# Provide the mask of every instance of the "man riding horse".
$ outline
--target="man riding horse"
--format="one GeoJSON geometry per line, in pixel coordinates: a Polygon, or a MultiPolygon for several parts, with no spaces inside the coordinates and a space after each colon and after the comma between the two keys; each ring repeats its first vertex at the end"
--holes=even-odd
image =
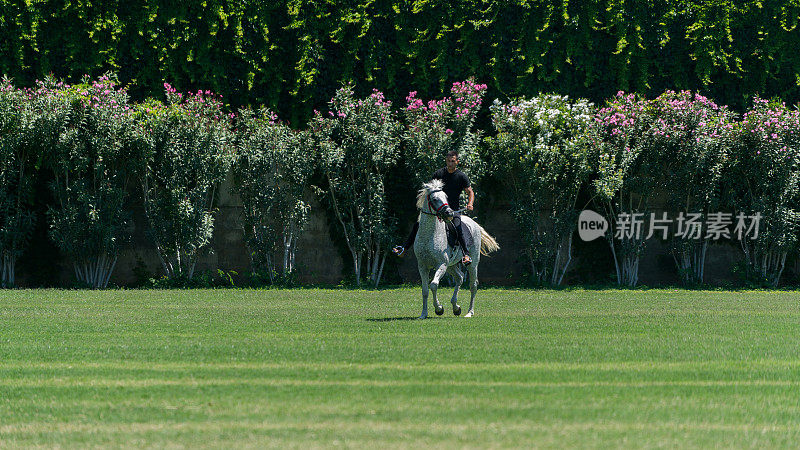
{"type": "MultiPolygon", "coordinates": [[[[473,210],[474,194],[470,181],[466,174],[457,168],[459,161],[457,151],[449,151],[446,156],[446,166],[434,172],[432,179],[437,179],[442,180],[444,184],[443,189],[447,197],[448,205],[456,212],[452,220],[452,222],[456,229],[458,242],[462,251],[463,257],[461,262],[466,266],[472,262],[462,232],[460,214],[460,195],[463,190],[468,194],[468,202],[466,206],[466,210],[473,210]]],[[[413,244],[419,228],[418,220],[414,225],[411,232],[406,241],[403,245],[394,247],[393,251],[398,257],[403,257],[405,253],[413,244]]]]}

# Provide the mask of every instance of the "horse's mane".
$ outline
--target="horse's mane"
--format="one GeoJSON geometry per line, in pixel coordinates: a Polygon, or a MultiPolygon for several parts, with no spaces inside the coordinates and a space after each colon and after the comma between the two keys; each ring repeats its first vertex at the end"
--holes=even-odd
{"type": "Polygon", "coordinates": [[[443,181],[438,179],[434,179],[429,182],[423,184],[422,190],[420,188],[417,198],[416,205],[418,209],[423,209],[425,205],[425,200],[428,194],[432,191],[441,190],[443,187],[443,181]]]}

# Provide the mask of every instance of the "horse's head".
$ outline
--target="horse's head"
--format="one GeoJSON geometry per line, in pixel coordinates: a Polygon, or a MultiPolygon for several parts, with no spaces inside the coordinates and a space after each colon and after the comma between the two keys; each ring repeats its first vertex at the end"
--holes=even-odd
{"type": "Polygon", "coordinates": [[[419,192],[417,199],[417,207],[425,213],[439,216],[441,218],[454,216],[454,212],[448,204],[446,195],[442,189],[444,183],[440,180],[433,180],[430,182],[424,183],[422,188],[419,192]]]}

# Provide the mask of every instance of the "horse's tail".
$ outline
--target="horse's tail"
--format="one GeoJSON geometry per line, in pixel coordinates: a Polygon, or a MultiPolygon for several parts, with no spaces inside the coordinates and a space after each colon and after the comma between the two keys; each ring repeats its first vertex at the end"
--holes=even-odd
{"type": "Polygon", "coordinates": [[[487,233],[485,229],[482,226],[478,225],[481,235],[481,244],[480,253],[485,256],[489,256],[487,255],[500,249],[499,245],[493,237],[487,233]]]}

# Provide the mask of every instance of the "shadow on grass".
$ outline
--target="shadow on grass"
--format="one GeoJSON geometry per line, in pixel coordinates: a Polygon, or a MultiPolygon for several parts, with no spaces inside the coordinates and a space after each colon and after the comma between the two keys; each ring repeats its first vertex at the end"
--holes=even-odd
{"type": "Polygon", "coordinates": [[[366,319],[366,321],[371,322],[383,322],[400,321],[415,320],[419,318],[417,317],[403,316],[405,317],[397,317],[375,318],[370,318],[366,319]]]}

